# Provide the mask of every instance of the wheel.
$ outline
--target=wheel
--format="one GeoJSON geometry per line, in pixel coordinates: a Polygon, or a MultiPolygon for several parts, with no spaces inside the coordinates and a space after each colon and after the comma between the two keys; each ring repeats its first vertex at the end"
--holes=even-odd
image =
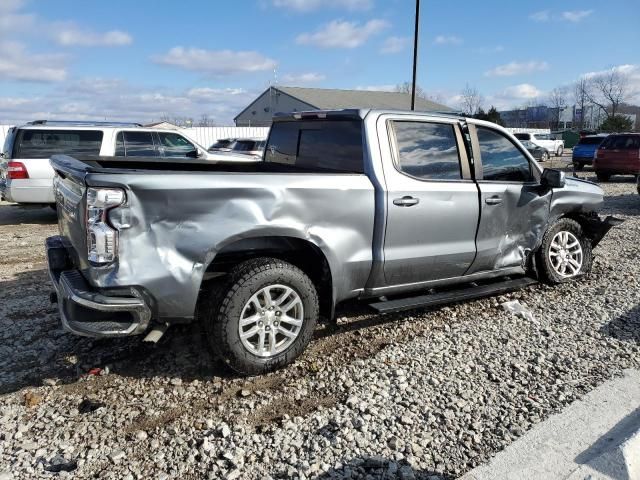
{"type": "Polygon", "coordinates": [[[559,146],[556,152],[556,156],[561,157],[563,154],[563,147],[561,146],[559,146]]]}
{"type": "Polygon", "coordinates": [[[551,284],[556,284],[565,282],[588,273],[591,269],[592,261],[592,248],[590,240],[586,237],[580,224],[571,219],[561,218],[551,225],[545,233],[541,246],[537,253],[537,263],[543,280],[551,284]]]}
{"type": "Polygon", "coordinates": [[[50,203],[52,204],[48,204],[48,207],[54,211],[57,211],[57,204],[55,203],[50,203]]]}
{"type": "Polygon", "coordinates": [[[231,270],[225,283],[212,288],[199,307],[199,316],[203,323],[208,342],[215,355],[235,371],[247,375],[256,375],[281,368],[289,364],[303,352],[311,339],[317,322],[319,311],[317,291],[313,283],[302,270],[284,261],[273,258],[258,258],[241,263],[231,270]]]}
{"type": "Polygon", "coordinates": [[[640,196],[640,176],[638,176],[636,177],[636,181],[637,191],[640,196]]]}
{"type": "Polygon", "coordinates": [[[611,176],[612,175],[608,173],[596,172],[596,175],[599,182],[608,182],[611,176]]]}
{"type": "Polygon", "coordinates": [[[544,162],[550,159],[549,154],[546,150],[545,152],[542,153],[540,160],[540,162],[544,162]]]}
{"type": "Polygon", "coordinates": [[[579,162],[575,162],[573,165],[575,171],[579,171],[583,170],[584,166],[584,164],[579,162]]]}

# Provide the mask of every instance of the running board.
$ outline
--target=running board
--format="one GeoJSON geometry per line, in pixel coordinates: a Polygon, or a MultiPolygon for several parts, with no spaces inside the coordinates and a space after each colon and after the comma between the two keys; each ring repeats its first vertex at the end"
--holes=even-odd
{"type": "Polygon", "coordinates": [[[441,305],[470,300],[488,296],[501,294],[529,286],[538,283],[535,279],[528,277],[505,280],[479,286],[469,286],[463,288],[413,297],[378,302],[370,304],[372,308],[383,314],[402,311],[431,306],[441,305]]]}

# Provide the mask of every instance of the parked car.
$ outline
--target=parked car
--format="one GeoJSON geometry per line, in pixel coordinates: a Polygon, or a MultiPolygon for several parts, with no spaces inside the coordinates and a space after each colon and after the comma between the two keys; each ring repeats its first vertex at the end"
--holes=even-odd
{"type": "Polygon", "coordinates": [[[226,138],[224,139],[220,139],[210,146],[208,150],[210,152],[231,152],[233,145],[236,140],[235,138],[226,138]]]}
{"type": "Polygon", "coordinates": [[[574,170],[578,171],[583,169],[585,165],[592,165],[595,154],[599,146],[608,135],[607,134],[601,135],[583,136],[573,148],[572,159],[574,170]]]}
{"type": "Polygon", "coordinates": [[[199,158],[209,161],[256,161],[253,157],[237,155],[231,157],[208,152],[193,140],[174,130],[167,130],[144,128],[134,123],[48,121],[42,120],[9,129],[0,160],[0,197],[11,202],[27,204],[55,204],[52,180],[54,173],[48,159],[55,154],[109,156],[172,158],[199,158]]]}
{"type": "Polygon", "coordinates": [[[530,141],[537,145],[546,149],[551,152],[557,156],[562,156],[564,149],[564,140],[553,139],[550,134],[532,133],[517,133],[513,135],[520,141],[526,140],[530,141]]]}
{"type": "Polygon", "coordinates": [[[312,337],[319,318],[334,319],[335,305],[348,299],[369,299],[371,308],[383,313],[457,301],[515,289],[542,280],[553,285],[580,277],[591,270],[592,250],[617,220],[596,216],[603,202],[603,190],[592,182],[566,177],[559,170],[543,169],[511,134],[493,123],[450,115],[371,110],[339,110],[275,116],[263,161],[251,165],[232,163],[216,166],[196,158],[188,164],[164,160],[165,170],[151,159],[91,162],[66,156],[53,156],[60,236],[49,237],[45,248],[63,327],[78,334],[105,338],[148,333],[148,339],[157,339],[170,324],[197,321],[203,325],[212,349],[227,365],[244,374],[257,374],[285,366],[299,356],[312,337]]]}
{"type": "Polygon", "coordinates": [[[236,153],[251,155],[261,157],[264,151],[266,140],[257,138],[249,138],[245,139],[236,139],[232,147],[231,152],[236,153]]]}
{"type": "Polygon", "coordinates": [[[608,181],[612,175],[616,174],[640,176],[640,134],[628,133],[630,134],[613,134],[608,136],[599,146],[593,161],[593,167],[599,181],[608,181]]]}
{"type": "Polygon", "coordinates": [[[539,146],[528,140],[524,140],[520,142],[538,162],[543,162],[547,161],[550,157],[549,151],[545,148],[539,146]]]}

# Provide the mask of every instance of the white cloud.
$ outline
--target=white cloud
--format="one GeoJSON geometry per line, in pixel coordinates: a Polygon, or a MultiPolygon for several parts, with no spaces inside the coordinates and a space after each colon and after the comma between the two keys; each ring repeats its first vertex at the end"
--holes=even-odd
{"type": "Polygon", "coordinates": [[[580,22],[594,13],[594,10],[581,10],[557,12],[553,12],[549,10],[542,10],[529,15],[530,19],[537,22],[562,21],[568,21],[574,23],[580,22]]]}
{"type": "Polygon", "coordinates": [[[386,54],[390,54],[402,52],[410,43],[410,38],[404,37],[391,36],[386,39],[381,48],[379,52],[386,54]]]}
{"type": "Polygon", "coordinates": [[[35,54],[28,51],[22,43],[14,42],[0,42],[0,80],[24,81],[46,83],[64,81],[67,77],[67,71],[65,66],[66,58],[64,55],[56,54],[35,54]]]}
{"type": "Polygon", "coordinates": [[[606,70],[587,72],[580,77],[584,78],[591,79],[610,74],[612,70],[622,75],[626,81],[628,97],[628,102],[640,102],[640,64],[624,64],[622,65],[618,65],[606,70]]]}
{"type": "Polygon", "coordinates": [[[77,120],[104,119],[115,121],[133,121],[145,123],[160,120],[164,115],[180,118],[191,118],[196,122],[203,114],[220,124],[230,125],[233,118],[260,93],[239,88],[216,88],[203,86],[180,91],[162,88],[147,89],[134,86],[120,79],[100,78],[86,78],[49,93],[24,97],[0,97],[0,123],[16,124],[38,118],[65,119],[72,117],[77,120]]]}
{"type": "Polygon", "coordinates": [[[361,86],[357,86],[354,90],[370,91],[393,92],[395,92],[396,89],[396,85],[387,84],[385,85],[377,85],[361,86]]]}
{"type": "Polygon", "coordinates": [[[453,35],[438,35],[434,40],[434,44],[439,45],[459,45],[463,43],[463,39],[457,36],[453,35]]]}
{"type": "Polygon", "coordinates": [[[549,69],[549,63],[542,61],[531,61],[527,62],[513,62],[503,65],[498,66],[486,72],[485,71],[485,76],[511,76],[529,74],[541,71],[545,71],[549,69]]]}
{"type": "Polygon", "coordinates": [[[36,16],[32,14],[22,13],[20,11],[25,4],[24,0],[0,0],[0,32],[4,33],[7,32],[24,31],[33,27],[36,21],[36,16]]]}
{"type": "Polygon", "coordinates": [[[221,76],[270,70],[277,66],[277,62],[254,51],[209,50],[194,48],[186,48],[179,46],[171,48],[166,54],[153,56],[152,59],[155,63],[177,67],[192,71],[199,72],[215,76],[221,76]]]}
{"type": "Polygon", "coordinates": [[[389,23],[383,20],[377,19],[373,19],[362,25],[357,22],[351,22],[339,20],[334,20],[323,26],[314,33],[304,33],[299,35],[296,40],[297,44],[308,45],[312,45],[324,48],[356,48],[364,44],[371,37],[379,33],[389,27],[389,23]]]}
{"type": "Polygon", "coordinates": [[[566,11],[562,12],[562,18],[569,21],[574,23],[578,23],[592,14],[594,10],[581,10],[579,11],[566,11]]]}
{"type": "Polygon", "coordinates": [[[108,31],[103,33],[99,33],[80,29],[71,23],[56,29],[54,36],[55,41],[60,45],[65,46],[79,46],[83,47],[104,46],[125,46],[130,45],[133,41],[131,35],[125,32],[117,30],[108,31]]]}
{"type": "Polygon", "coordinates": [[[373,0],[273,0],[273,5],[277,7],[292,10],[298,12],[308,12],[324,8],[330,8],[353,11],[360,10],[369,10],[373,5],[373,0]]]}
{"type": "Polygon", "coordinates": [[[302,84],[317,83],[322,81],[326,79],[326,75],[314,72],[306,72],[308,73],[294,74],[286,74],[282,76],[282,81],[289,84],[302,84]]]}

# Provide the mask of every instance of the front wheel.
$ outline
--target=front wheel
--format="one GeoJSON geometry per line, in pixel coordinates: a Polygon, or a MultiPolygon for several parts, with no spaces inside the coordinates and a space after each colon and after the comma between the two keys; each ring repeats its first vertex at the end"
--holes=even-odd
{"type": "Polygon", "coordinates": [[[548,161],[550,157],[549,158],[549,153],[545,151],[545,152],[542,153],[540,160],[541,163],[544,162],[548,161]]]}
{"type": "Polygon", "coordinates": [[[540,267],[541,278],[551,284],[562,283],[586,274],[590,272],[592,263],[592,250],[591,241],[586,237],[580,224],[572,219],[561,218],[549,227],[543,238],[542,244],[537,254],[537,263],[540,267]]]}
{"type": "Polygon", "coordinates": [[[255,375],[282,368],[296,359],[304,350],[312,337],[319,314],[318,297],[314,284],[302,270],[284,261],[273,258],[258,258],[240,264],[232,269],[225,284],[213,288],[205,298],[199,309],[209,343],[215,355],[234,370],[245,375],[255,375]]]}
{"type": "Polygon", "coordinates": [[[561,146],[557,148],[556,154],[559,158],[560,157],[563,155],[563,147],[561,146]]]}

